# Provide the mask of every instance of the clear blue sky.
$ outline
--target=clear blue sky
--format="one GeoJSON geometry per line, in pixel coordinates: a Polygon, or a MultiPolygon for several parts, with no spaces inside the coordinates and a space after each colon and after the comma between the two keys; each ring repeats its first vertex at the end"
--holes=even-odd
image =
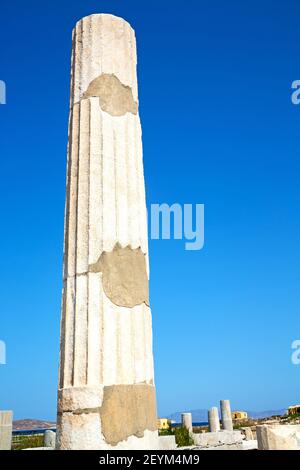
{"type": "Polygon", "coordinates": [[[138,41],[140,109],[143,128],[144,160],[148,203],[205,203],[205,248],[200,251],[185,251],[183,241],[150,241],[151,286],[154,338],[155,366],[159,414],[212,406],[221,398],[231,398],[233,407],[253,410],[278,409],[300,400],[300,368],[291,364],[291,342],[300,337],[299,311],[300,253],[299,185],[300,163],[300,106],[291,105],[291,82],[300,78],[300,5],[299,1],[176,0],[42,1],[1,0],[0,79],[7,82],[7,105],[0,106],[1,202],[0,338],[7,343],[7,366],[0,366],[0,408],[14,409],[16,418],[55,418],[59,339],[64,206],[71,35],[72,28],[78,19],[91,13],[112,13],[127,19],[135,29],[138,41]]]}

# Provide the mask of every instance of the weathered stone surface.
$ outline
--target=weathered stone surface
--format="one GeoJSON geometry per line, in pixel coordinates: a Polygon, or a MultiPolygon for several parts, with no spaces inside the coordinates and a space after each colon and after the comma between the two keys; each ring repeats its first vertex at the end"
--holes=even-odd
{"type": "Polygon", "coordinates": [[[258,449],[258,445],[257,440],[253,439],[254,440],[247,440],[243,441],[240,445],[241,450],[253,450],[258,449]]]}
{"type": "Polygon", "coordinates": [[[89,387],[74,387],[66,388],[59,390],[58,395],[58,412],[75,412],[79,410],[90,409],[99,409],[102,403],[103,397],[103,387],[89,387]]]}
{"type": "Polygon", "coordinates": [[[175,436],[171,435],[168,435],[164,436],[159,436],[159,450],[175,450],[177,447],[175,439],[175,436]]]}
{"type": "Polygon", "coordinates": [[[256,428],[258,447],[258,449],[263,450],[300,450],[300,425],[285,425],[275,424],[273,425],[258,425],[256,428]]]}
{"type": "Polygon", "coordinates": [[[71,83],[71,106],[81,100],[84,94],[88,89],[91,82],[103,74],[115,75],[123,85],[131,87],[134,101],[138,103],[138,96],[136,66],[137,62],[135,33],[130,24],[120,17],[108,14],[93,14],[82,18],[77,23],[73,31],[71,83]]]}
{"type": "Polygon", "coordinates": [[[12,439],[12,425],[13,415],[12,411],[0,411],[0,450],[9,450],[11,449],[12,439]]]}
{"type": "Polygon", "coordinates": [[[99,410],[95,410],[94,412],[84,413],[78,414],[69,412],[65,412],[61,414],[58,414],[57,423],[57,427],[56,448],[64,450],[95,450],[100,449],[103,445],[103,441],[101,433],[101,424],[99,410]]]}
{"type": "Polygon", "coordinates": [[[106,442],[113,446],[127,439],[131,436],[135,436],[139,438],[143,437],[145,430],[153,431],[157,431],[157,423],[156,404],[155,389],[153,386],[144,384],[135,384],[131,385],[116,385],[104,388],[104,392],[103,403],[100,411],[102,426],[102,432],[105,438],[106,442]]]}
{"type": "Polygon", "coordinates": [[[243,438],[241,431],[224,431],[215,432],[199,433],[193,433],[193,438],[196,445],[203,446],[216,446],[224,444],[236,444],[242,442],[243,438]]]}
{"type": "MultiPolygon", "coordinates": [[[[72,64],[65,222],[64,262],[61,332],[60,372],[58,402],[57,449],[158,449],[158,433],[148,424],[156,413],[155,402],[152,342],[152,322],[148,290],[149,273],[147,223],[140,120],[138,112],[138,99],[136,69],[136,49],[134,32],[127,22],[111,15],[95,15],[84,18],[77,23],[73,33],[72,64]],[[143,406],[145,422],[133,426],[128,414],[139,416],[139,400],[131,400],[128,392],[127,414],[121,414],[120,429],[115,426],[115,436],[108,434],[106,422],[111,401],[106,398],[109,387],[133,387],[142,383],[153,391],[143,406]]],[[[115,406],[118,410],[118,394],[114,392],[115,406]]]]}
{"type": "Polygon", "coordinates": [[[218,450],[223,451],[223,450],[227,451],[228,450],[233,451],[240,450],[238,451],[245,450],[253,450],[257,449],[257,442],[258,441],[255,440],[251,441],[244,441],[236,443],[226,444],[221,444],[205,447],[196,447],[197,450],[207,451],[214,450],[212,451],[218,450]]]}
{"type": "Polygon", "coordinates": [[[223,429],[228,431],[232,431],[233,429],[233,425],[231,412],[230,401],[228,400],[221,400],[220,403],[221,412],[222,426],[223,429]]]}

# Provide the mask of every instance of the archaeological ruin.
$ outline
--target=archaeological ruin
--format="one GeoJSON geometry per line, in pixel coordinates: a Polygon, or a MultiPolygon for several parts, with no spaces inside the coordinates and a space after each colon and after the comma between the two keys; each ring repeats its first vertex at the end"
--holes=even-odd
{"type": "Polygon", "coordinates": [[[131,26],[121,18],[106,14],[95,14],[79,20],[73,32],[70,99],[69,134],[65,220],[64,263],[61,329],[60,372],[58,396],[58,424],[56,445],[58,449],[158,449],[156,398],[154,382],[152,343],[152,323],[148,289],[149,275],[147,225],[141,130],[138,108],[137,63],[135,33],[131,26]]]}

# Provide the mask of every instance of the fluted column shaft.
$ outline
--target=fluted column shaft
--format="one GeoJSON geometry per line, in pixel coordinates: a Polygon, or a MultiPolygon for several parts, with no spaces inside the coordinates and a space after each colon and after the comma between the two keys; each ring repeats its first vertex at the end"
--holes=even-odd
{"type": "Polygon", "coordinates": [[[122,19],[109,15],[91,15],[78,22],[73,33],[66,205],[65,216],[64,283],[62,306],[60,372],[58,399],[58,432],[57,447],[63,449],[82,449],[157,448],[156,413],[152,345],[152,324],[148,290],[149,279],[147,225],[140,121],[138,111],[135,34],[129,24],[122,19]]]}

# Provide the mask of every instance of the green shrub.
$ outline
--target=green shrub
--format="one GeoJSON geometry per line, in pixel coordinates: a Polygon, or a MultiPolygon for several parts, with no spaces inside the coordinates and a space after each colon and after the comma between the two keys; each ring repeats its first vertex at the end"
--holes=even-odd
{"type": "Polygon", "coordinates": [[[159,435],[162,436],[170,435],[174,435],[174,434],[173,430],[169,427],[168,429],[163,429],[159,430],[159,435]]]}
{"type": "Polygon", "coordinates": [[[14,440],[13,438],[12,450],[20,450],[29,448],[42,447],[44,446],[44,435],[24,435],[26,436],[21,436],[14,440]]]}
{"type": "Polygon", "coordinates": [[[300,414],[295,414],[297,413],[293,414],[292,414],[285,417],[281,417],[284,418],[285,421],[290,422],[288,421],[298,420],[300,418],[300,414]]]}
{"type": "Polygon", "coordinates": [[[194,445],[194,441],[187,428],[179,427],[178,428],[174,428],[174,432],[176,443],[178,446],[179,447],[186,446],[190,446],[194,445]]]}

